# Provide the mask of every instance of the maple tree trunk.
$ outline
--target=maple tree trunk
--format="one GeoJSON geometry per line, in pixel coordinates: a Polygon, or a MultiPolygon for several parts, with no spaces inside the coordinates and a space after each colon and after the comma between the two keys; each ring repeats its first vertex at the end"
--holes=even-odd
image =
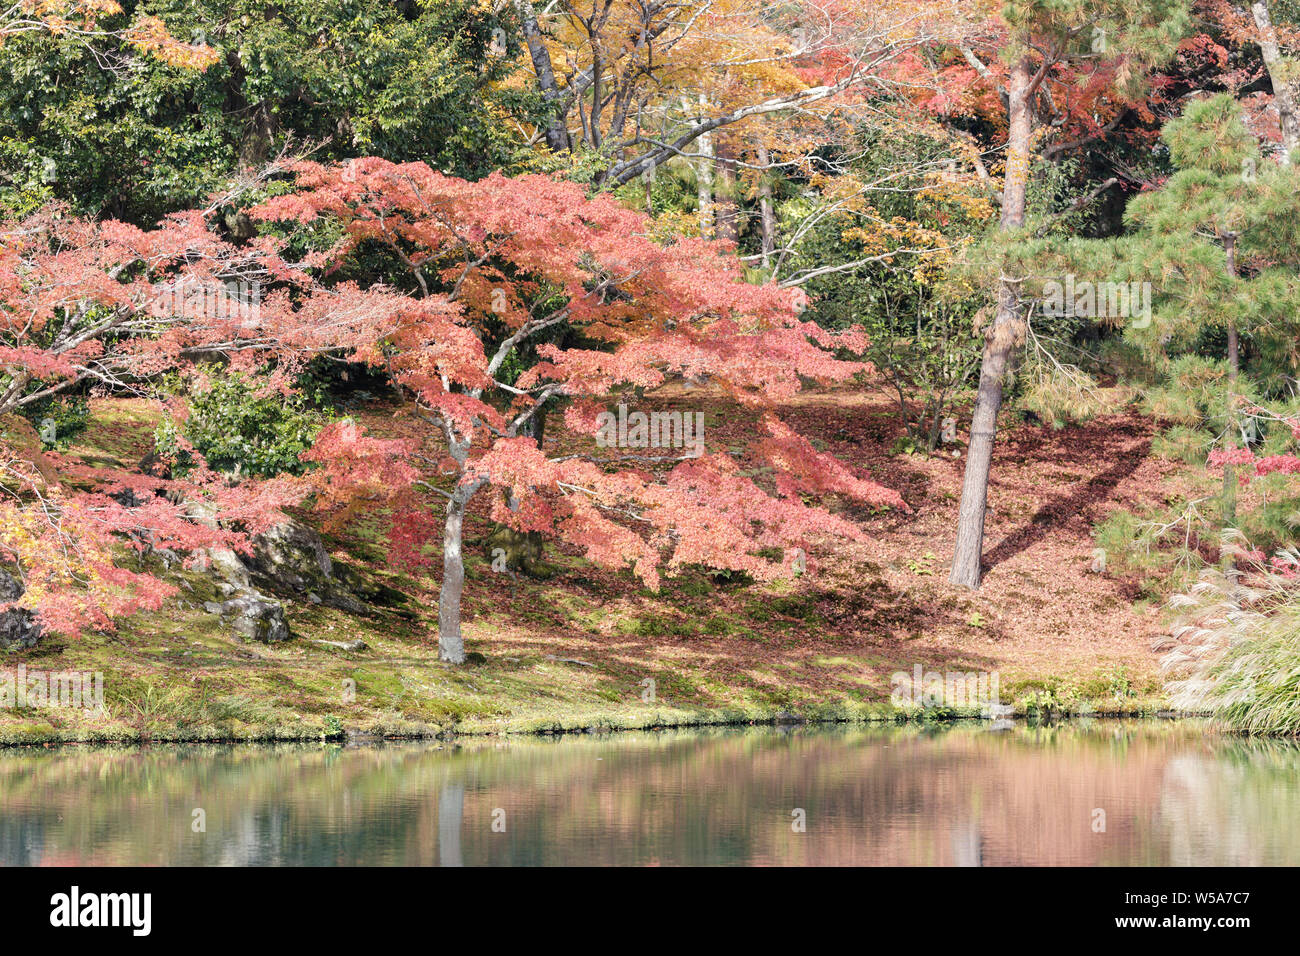
{"type": "MultiPolygon", "coordinates": [[[[775,252],[777,227],[772,186],[765,172],[759,188],[761,225],[762,261],[765,269],[771,268],[771,260],[775,252]]],[[[765,168],[770,164],[769,152],[764,145],[758,148],[758,163],[765,168]]]]}
{"type": "Polygon", "coordinates": [[[461,626],[461,601],[464,583],[463,524],[465,509],[469,496],[459,486],[448,503],[443,536],[443,550],[444,566],[439,601],[439,659],[456,664],[464,663],[465,655],[461,626]]]}
{"type": "Polygon", "coordinates": [[[1283,163],[1290,163],[1292,151],[1300,145],[1300,117],[1297,113],[1297,93],[1293,78],[1287,75],[1287,65],[1282,57],[1267,5],[1263,0],[1255,0],[1250,7],[1259,33],[1258,41],[1274,92],[1274,100],[1278,110],[1284,148],[1283,163]]]}
{"type": "Polygon", "coordinates": [[[720,147],[717,151],[717,175],[718,187],[716,191],[718,199],[717,230],[717,238],[738,243],[740,228],[740,207],[736,192],[737,167],[735,161],[720,147]]]}
{"type": "MultiPolygon", "coordinates": [[[[1006,276],[1000,280],[995,320],[986,332],[977,397],[973,414],[950,582],[974,589],[979,588],[989,477],[998,414],[1003,399],[1003,380],[1010,358],[1022,337],[1017,288],[1006,276]]],[[[1000,228],[1008,232],[1023,227],[1026,202],[1032,122],[1030,95],[1032,64],[1024,57],[1013,66],[1009,80],[1009,134],[1000,228]]]]}

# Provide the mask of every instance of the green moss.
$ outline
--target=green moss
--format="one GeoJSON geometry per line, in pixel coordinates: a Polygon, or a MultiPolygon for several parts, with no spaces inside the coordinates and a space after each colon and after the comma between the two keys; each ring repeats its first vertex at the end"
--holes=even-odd
{"type": "MultiPolygon", "coordinates": [[[[504,589],[499,576],[486,573],[467,593],[465,633],[476,664],[456,668],[437,660],[436,576],[422,571],[396,575],[385,570],[387,513],[369,512],[326,536],[349,587],[366,598],[370,610],[358,616],[325,606],[288,602],[286,611],[295,639],[273,646],[240,643],[202,604],[217,597],[212,579],[149,561],[144,565],[177,584],[181,593],[161,610],[121,620],[115,633],[47,641],[34,650],[5,655],[7,665],[103,672],[107,713],[101,717],[66,711],[0,711],[0,743],[79,741],[316,739],[349,734],[405,736],[681,726],[784,719],[859,720],[954,718],[959,713],[902,712],[888,704],[888,675],[917,659],[905,643],[863,643],[863,636],[826,625],[820,610],[840,597],[808,590],[807,581],[757,585],[745,578],[690,567],[655,594],[623,580],[611,594],[608,575],[558,548],[547,553],[559,579],[543,585],[523,578],[504,589]],[[318,642],[359,640],[367,649],[347,652],[318,642]],[[655,699],[643,699],[644,680],[655,680],[655,699]]],[[[1003,675],[1003,698],[1036,715],[1061,709],[1142,712],[1159,707],[1159,688],[1152,676],[1096,668],[1080,673],[1003,675]]],[[[137,408],[93,403],[88,441],[107,433],[114,448],[76,449],[92,458],[130,461],[157,421],[137,408]]],[[[891,592],[882,584],[861,600],[872,607],[872,627],[888,621],[891,592]]],[[[970,617],[965,606],[951,609],[956,620],[970,617]]],[[[906,629],[924,624],[903,616],[906,629]]]]}

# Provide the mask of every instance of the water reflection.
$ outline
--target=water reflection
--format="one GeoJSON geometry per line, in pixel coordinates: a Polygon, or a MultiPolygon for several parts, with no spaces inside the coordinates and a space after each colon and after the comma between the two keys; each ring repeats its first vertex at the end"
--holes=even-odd
{"type": "Polygon", "coordinates": [[[398,864],[454,866],[492,864],[935,864],[968,866],[1018,864],[1300,864],[1300,748],[1287,741],[1247,741],[1210,734],[1194,723],[1096,722],[1045,728],[1016,727],[996,733],[977,723],[936,730],[908,727],[762,729],[361,746],[83,748],[0,751],[0,863],[8,865],[109,864],[398,864]],[[790,822],[795,809],[806,811],[806,832],[795,832],[790,822]],[[206,831],[195,832],[195,809],[204,810],[206,831]],[[1095,832],[1098,810],[1104,811],[1104,832],[1095,832]]]}

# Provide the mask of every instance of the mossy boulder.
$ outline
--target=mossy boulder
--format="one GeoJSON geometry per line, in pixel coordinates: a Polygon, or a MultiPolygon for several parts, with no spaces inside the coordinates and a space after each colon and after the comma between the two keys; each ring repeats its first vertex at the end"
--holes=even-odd
{"type": "Polygon", "coordinates": [[[253,573],[273,590],[286,591],[357,613],[364,611],[364,606],[350,593],[336,574],[332,559],[320,535],[306,524],[288,518],[252,538],[252,552],[243,559],[253,573]]]}
{"type": "MultiPolygon", "coordinates": [[[[7,650],[32,647],[40,640],[42,633],[40,626],[32,612],[24,608],[15,607],[0,613],[0,647],[7,650]]],[[[0,605],[17,601],[25,591],[19,581],[0,568],[0,605]]]]}
{"type": "Polygon", "coordinates": [[[505,525],[497,524],[483,540],[483,555],[495,571],[511,573],[521,572],[531,577],[542,580],[550,578],[555,571],[543,561],[544,551],[544,541],[539,533],[518,531],[505,525]]]}
{"type": "Polygon", "coordinates": [[[219,614],[243,640],[269,644],[288,640],[291,636],[282,604],[256,592],[244,592],[220,603],[213,602],[204,608],[219,614]]]}

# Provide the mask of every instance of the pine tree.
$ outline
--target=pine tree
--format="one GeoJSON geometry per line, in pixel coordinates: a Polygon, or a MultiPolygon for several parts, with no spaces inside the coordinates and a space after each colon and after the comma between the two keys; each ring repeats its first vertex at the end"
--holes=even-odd
{"type": "MultiPolygon", "coordinates": [[[[1167,365],[1181,352],[1189,353],[1221,334],[1222,356],[1215,354],[1210,368],[1221,366],[1221,374],[1204,379],[1211,384],[1208,424],[1217,448],[1211,460],[1223,466],[1222,523],[1225,530],[1237,528],[1237,466],[1254,458],[1249,446],[1262,438],[1256,423],[1263,414],[1262,401],[1282,394],[1284,384],[1296,370],[1297,308],[1300,298],[1296,244],[1300,204],[1300,177],[1292,165],[1261,160],[1257,140],[1247,129],[1240,106],[1228,93],[1194,102],[1161,133],[1177,171],[1161,188],[1134,198],[1126,211],[1126,220],[1133,229],[1124,278],[1148,277],[1157,289],[1151,327],[1129,332],[1156,362],[1167,365]]],[[[1230,576],[1236,576],[1229,557],[1225,563],[1230,576]]],[[[1169,402],[1178,403],[1184,396],[1168,395],[1169,402]]]]}
{"type": "MultiPolygon", "coordinates": [[[[1008,136],[999,230],[1015,238],[1024,234],[1030,165],[1036,128],[1046,127],[1051,107],[1042,103],[1045,82],[1053,72],[1089,59],[1113,64],[1115,88],[1131,91],[1138,86],[1146,69],[1172,52],[1188,21],[1187,4],[1181,0],[1021,0],[1005,5],[1000,16],[1006,38],[1002,55],[1012,63],[1003,96],[1007,112],[1008,136]]],[[[1005,269],[997,269],[996,316],[987,329],[976,403],[974,408],[951,578],[951,582],[971,588],[979,587],[988,484],[997,417],[1003,399],[1003,381],[1012,356],[1025,337],[1025,319],[1019,279],[1005,269]]]]}

